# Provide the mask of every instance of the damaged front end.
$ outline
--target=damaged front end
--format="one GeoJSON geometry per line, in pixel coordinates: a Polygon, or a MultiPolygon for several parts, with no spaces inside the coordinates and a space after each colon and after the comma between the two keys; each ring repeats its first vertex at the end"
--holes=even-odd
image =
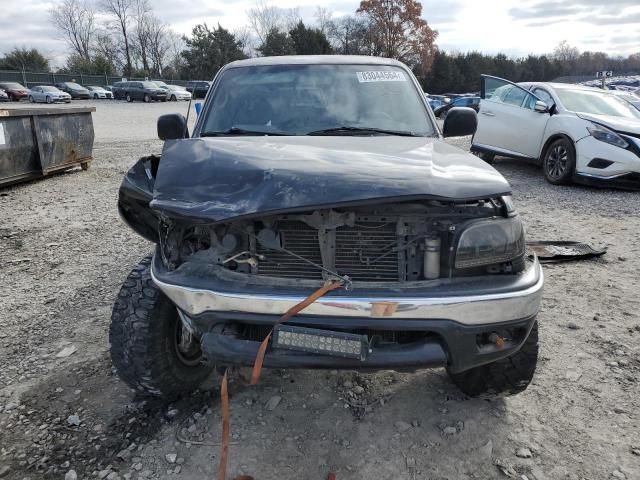
{"type": "MultiPolygon", "coordinates": [[[[506,183],[484,168],[457,168],[472,187],[461,189],[461,181],[435,163],[424,162],[425,152],[434,152],[421,143],[412,153],[423,160],[413,165],[432,175],[419,178],[388,158],[385,168],[392,181],[372,189],[371,180],[358,165],[341,164],[340,175],[305,167],[303,162],[285,162],[287,154],[298,157],[313,149],[283,151],[277,140],[265,145],[228,140],[212,151],[211,144],[202,141],[167,143],[162,159],[150,156],[137,163],[121,186],[119,206],[122,216],[138,233],[158,244],[150,272],[154,282],[178,309],[184,331],[200,341],[206,360],[216,364],[253,365],[259,344],[282,315],[328,281],[340,281],[345,288],[328,293],[286,323],[299,332],[276,332],[273,340],[299,338],[312,343],[297,351],[286,345],[273,349],[265,360],[265,367],[346,368],[409,368],[444,366],[458,372],[508,356],[518,350],[534,325],[542,291],[542,273],[538,261],[526,257],[523,225],[512,206],[506,183]],[[354,356],[319,353],[333,342],[365,346],[354,356]],[[278,149],[278,168],[261,166],[257,151],[270,147],[278,149]],[[295,196],[283,194],[295,190],[295,196]]],[[[382,160],[370,164],[381,169],[382,160]]]]}

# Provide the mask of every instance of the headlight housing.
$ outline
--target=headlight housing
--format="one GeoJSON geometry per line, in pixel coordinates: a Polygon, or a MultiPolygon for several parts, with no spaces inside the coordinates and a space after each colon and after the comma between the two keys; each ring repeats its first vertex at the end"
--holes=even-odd
{"type": "Polygon", "coordinates": [[[523,225],[518,217],[482,220],[473,223],[463,230],[458,239],[455,260],[455,269],[464,269],[498,264],[508,262],[522,257],[525,252],[525,241],[523,225]]]}
{"type": "Polygon", "coordinates": [[[626,141],[615,132],[603,126],[598,124],[592,123],[591,126],[587,127],[587,130],[591,136],[598,140],[621,148],[626,149],[629,145],[626,141]]]}

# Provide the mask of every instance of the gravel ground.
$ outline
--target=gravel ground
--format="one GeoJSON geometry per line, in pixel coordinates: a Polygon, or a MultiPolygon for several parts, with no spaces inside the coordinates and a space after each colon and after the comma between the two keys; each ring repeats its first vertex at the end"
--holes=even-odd
{"type": "MultiPolygon", "coordinates": [[[[581,240],[610,248],[602,259],[545,267],[547,281],[540,319],[541,357],[534,382],[526,392],[515,397],[491,401],[466,399],[448,380],[444,370],[427,370],[412,374],[311,371],[266,371],[257,387],[247,387],[241,374],[232,378],[232,439],[229,470],[231,477],[241,473],[261,479],[284,478],[324,479],[330,470],[340,479],[590,479],[640,479],[640,345],[640,299],[638,292],[640,261],[640,194],[592,188],[550,186],[534,166],[500,159],[495,166],[512,184],[517,205],[528,227],[528,239],[581,240]]],[[[170,405],[137,397],[114,375],[109,359],[107,331],[112,302],[129,270],[153,247],[130,231],[116,215],[117,188],[125,171],[138,157],[162,149],[154,134],[158,114],[186,110],[186,104],[128,104],[120,102],[84,102],[80,105],[97,105],[95,159],[89,171],[74,171],[0,190],[0,280],[3,286],[0,311],[0,479],[169,478],[199,479],[216,476],[220,425],[216,380],[197,394],[170,405]]],[[[451,141],[468,149],[469,138],[451,141]]]]}

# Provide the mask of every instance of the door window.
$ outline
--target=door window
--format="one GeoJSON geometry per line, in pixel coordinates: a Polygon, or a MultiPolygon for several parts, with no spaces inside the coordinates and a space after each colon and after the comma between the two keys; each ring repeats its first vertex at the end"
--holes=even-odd
{"type": "Polygon", "coordinates": [[[483,77],[484,83],[483,98],[488,101],[496,103],[501,103],[533,110],[537,99],[535,96],[523,88],[505,80],[491,77],[483,77]]]}

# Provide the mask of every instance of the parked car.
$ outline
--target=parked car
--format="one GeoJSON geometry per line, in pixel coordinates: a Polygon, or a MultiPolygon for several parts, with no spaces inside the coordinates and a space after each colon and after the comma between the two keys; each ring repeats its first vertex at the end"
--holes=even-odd
{"type": "Polygon", "coordinates": [[[211,82],[205,81],[189,81],[186,85],[186,90],[192,94],[194,99],[205,98],[208,91],[211,85],[211,82]]]}
{"type": "Polygon", "coordinates": [[[467,107],[450,110],[441,134],[414,75],[404,64],[387,58],[343,56],[260,57],[231,63],[220,69],[189,139],[185,117],[176,113],[158,118],[158,136],[166,142],[161,156],[142,157],[126,174],[119,191],[118,209],[126,224],[156,245],[154,256],[143,259],[124,283],[113,308],[110,331],[111,355],[118,374],[139,392],[171,397],[194,389],[219,366],[253,365],[262,340],[271,341],[263,363],[266,368],[387,369],[446,367],[453,381],[469,396],[509,395],[523,391],[533,378],[538,352],[537,314],[544,280],[537,258],[526,255],[523,225],[513,206],[509,183],[487,163],[444,142],[443,136],[470,135],[475,129],[477,113],[467,107]],[[268,334],[280,317],[327,282],[332,282],[304,311],[268,334]]]}
{"type": "Polygon", "coordinates": [[[184,87],[176,85],[169,85],[168,87],[167,94],[168,100],[173,101],[183,100],[187,100],[187,101],[192,99],[192,94],[185,89],[184,87]]]}
{"type": "Polygon", "coordinates": [[[455,107],[468,107],[473,109],[477,112],[479,111],[480,97],[466,96],[455,98],[448,103],[441,105],[434,110],[434,114],[439,118],[443,119],[447,116],[448,111],[455,107]]]}
{"type": "Polygon", "coordinates": [[[31,88],[28,95],[28,98],[31,103],[67,103],[71,102],[71,95],[53,86],[43,85],[45,86],[36,86],[31,88]]]}
{"type": "Polygon", "coordinates": [[[545,177],[551,184],[560,184],[575,181],[587,183],[599,183],[606,182],[624,187],[640,187],[640,112],[627,102],[610,92],[594,88],[560,83],[524,83],[516,84],[497,77],[483,76],[478,128],[472,140],[472,150],[488,161],[492,161],[495,155],[532,160],[540,163],[545,177]]]}
{"type": "Polygon", "coordinates": [[[155,83],[148,81],[130,81],[126,82],[115,82],[113,91],[115,99],[125,99],[129,102],[140,100],[145,102],[158,101],[166,101],[167,96],[166,91],[157,86],[155,83]]]}
{"type": "Polygon", "coordinates": [[[7,102],[9,101],[9,97],[5,90],[4,90],[0,88],[0,102],[7,102]]]}
{"type": "Polygon", "coordinates": [[[166,91],[169,89],[169,85],[164,82],[165,81],[156,80],[151,81],[158,86],[160,88],[166,91]]]}
{"type": "Polygon", "coordinates": [[[86,86],[87,90],[89,90],[90,94],[93,99],[112,99],[113,97],[112,92],[107,90],[100,86],[86,86]]]}
{"type": "Polygon", "coordinates": [[[0,89],[2,89],[6,92],[8,96],[10,101],[19,101],[24,98],[28,97],[28,89],[19,83],[15,82],[0,82],[0,89]]]}
{"type": "Polygon", "coordinates": [[[57,88],[69,94],[72,99],[87,99],[91,98],[89,90],[75,82],[62,82],[54,84],[57,88]]]}

